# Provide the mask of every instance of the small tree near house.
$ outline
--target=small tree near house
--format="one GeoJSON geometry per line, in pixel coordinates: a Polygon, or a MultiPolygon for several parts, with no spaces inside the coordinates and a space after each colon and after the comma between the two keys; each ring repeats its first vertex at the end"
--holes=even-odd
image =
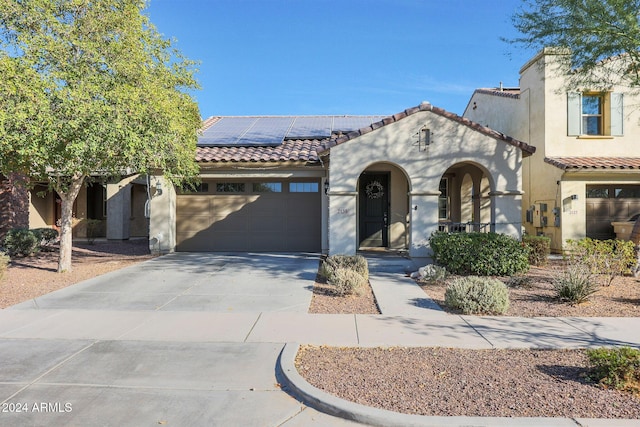
{"type": "Polygon", "coordinates": [[[197,172],[194,153],[201,120],[197,104],[186,91],[197,88],[192,63],[171,47],[171,42],[162,38],[143,13],[145,0],[32,0],[26,1],[0,0],[0,155],[0,171],[22,173],[37,181],[48,182],[49,188],[57,192],[61,200],[60,254],[58,271],[71,270],[72,206],[81,188],[90,176],[98,174],[106,177],[119,176],[126,171],[145,173],[161,169],[169,179],[176,181],[195,176],[197,172]]]}

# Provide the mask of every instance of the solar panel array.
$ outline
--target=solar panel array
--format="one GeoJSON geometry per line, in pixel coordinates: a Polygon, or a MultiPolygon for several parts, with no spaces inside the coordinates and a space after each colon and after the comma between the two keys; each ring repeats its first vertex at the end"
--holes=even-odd
{"type": "Polygon", "coordinates": [[[275,116],[271,117],[262,116],[258,117],[222,117],[207,129],[203,133],[199,138],[198,145],[203,146],[278,146],[286,139],[317,139],[329,137],[334,133],[341,132],[345,133],[369,126],[373,123],[382,120],[385,116],[275,116]]]}

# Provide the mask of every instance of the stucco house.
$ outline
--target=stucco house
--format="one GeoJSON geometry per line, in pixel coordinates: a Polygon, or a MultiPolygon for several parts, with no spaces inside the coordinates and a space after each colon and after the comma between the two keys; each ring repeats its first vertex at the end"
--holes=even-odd
{"type": "MultiPolygon", "coordinates": [[[[516,88],[491,88],[479,89],[474,92],[463,115],[465,118],[512,136],[536,147],[536,153],[523,159],[522,171],[523,185],[523,223],[527,233],[551,237],[553,251],[561,251],[566,240],[587,237],[599,239],[624,238],[632,228],[628,221],[640,212],[640,112],[638,95],[622,85],[614,85],[604,90],[587,87],[575,92],[566,92],[564,74],[558,72],[563,52],[552,49],[544,49],[520,69],[520,86],[516,88]]],[[[608,65],[616,66],[615,60],[608,65]]]]}
{"type": "Polygon", "coordinates": [[[487,230],[521,237],[522,160],[536,152],[531,145],[426,103],[391,116],[289,116],[213,117],[205,121],[196,156],[201,168],[201,185],[194,191],[177,190],[158,175],[151,178],[150,223],[149,234],[151,249],[156,252],[181,251],[309,251],[351,255],[360,249],[384,248],[406,252],[415,259],[429,256],[427,241],[432,231],[447,229],[487,230]]]}

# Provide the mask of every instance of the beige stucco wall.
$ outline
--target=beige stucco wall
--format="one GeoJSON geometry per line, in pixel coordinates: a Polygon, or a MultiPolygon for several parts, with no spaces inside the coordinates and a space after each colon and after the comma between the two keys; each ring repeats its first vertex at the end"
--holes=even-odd
{"type": "Polygon", "coordinates": [[[414,257],[427,257],[430,253],[426,245],[429,236],[438,226],[438,190],[440,179],[450,166],[457,163],[467,162],[478,165],[486,171],[492,185],[492,219],[496,224],[496,231],[520,236],[521,167],[522,153],[515,147],[480,133],[455,121],[429,111],[421,111],[400,120],[332,148],[329,174],[331,185],[329,196],[329,231],[330,253],[354,253],[357,245],[357,184],[360,174],[371,165],[383,162],[394,164],[403,171],[409,179],[410,209],[410,231],[409,254],[414,257]],[[416,134],[424,125],[432,131],[431,144],[425,151],[417,151],[416,134]]]}
{"type": "Polygon", "coordinates": [[[585,193],[587,183],[640,183],[640,173],[621,174],[617,171],[592,171],[575,176],[545,162],[544,157],[637,157],[640,153],[636,144],[640,136],[640,109],[636,108],[640,99],[631,95],[626,87],[613,85],[608,91],[624,93],[624,136],[568,136],[567,123],[567,91],[564,87],[557,53],[547,50],[533,57],[520,71],[520,99],[477,92],[472,96],[464,116],[536,147],[536,154],[523,160],[523,212],[534,204],[544,203],[548,205],[548,226],[538,228],[525,222],[526,233],[543,234],[551,238],[553,251],[560,251],[567,239],[584,238],[586,231],[585,193]],[[560,227],[554,227],[553,207],[558,208],[560,213],[560,227]],[[571,195],[579,196],[572,203],[572,207],[568,210],[564,200],[571,195]]]}

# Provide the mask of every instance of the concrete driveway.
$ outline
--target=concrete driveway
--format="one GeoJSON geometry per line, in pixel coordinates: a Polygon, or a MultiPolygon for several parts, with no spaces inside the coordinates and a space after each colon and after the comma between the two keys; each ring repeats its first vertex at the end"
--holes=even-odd
{"type": "Polygon", "coordinates": [[[204,254],[178,253],[158,258],[102,276],[0,311],[0,425],[29,426],[75,425],[82,426],[200,426],[267,426],[348,425],[352,423],[309,409],[280,389],[275,369],[283,342],[245,342],[261,314],[268,312],[306,313],[319,257],[313,254],[204,254]]]}
{"type": "Polygon", "coordinates": [[[273,311],[306,312],[312,295],[311,291],[317,271],[319,256],[314,254],[240,254],[197,253],[175,253],[110,273],[12,307],[12,309],[53,309],[118,310],[126,311],[137,310],[231,312],[268,312],[273,311]]]}

